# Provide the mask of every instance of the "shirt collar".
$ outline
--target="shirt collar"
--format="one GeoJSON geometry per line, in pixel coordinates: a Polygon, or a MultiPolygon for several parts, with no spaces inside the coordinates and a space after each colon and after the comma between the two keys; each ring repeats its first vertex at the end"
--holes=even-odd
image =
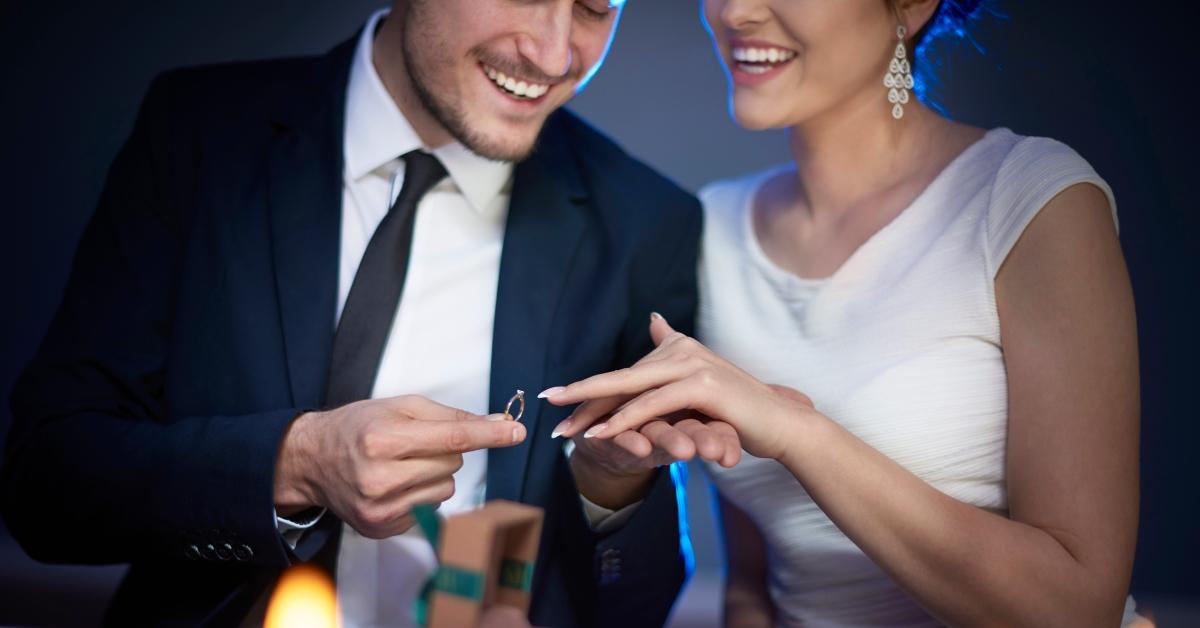
{"type": "Polygon", "coordinates": [[[452,181],[476,211],[483,212],[504,189],[511,177],[513,167],[510,162],[494,161],[475,154],[456,140],[432,150],[426,147],[385,88],[372,60],[373,41],[378,26],[389,11],[383,8],[370,17],[359,38],[352,63],[347,89],[344,149],[346,175],[352,180],[357,180],[413,150],[424,149],[435,155],[446,168],[452,181]]]}

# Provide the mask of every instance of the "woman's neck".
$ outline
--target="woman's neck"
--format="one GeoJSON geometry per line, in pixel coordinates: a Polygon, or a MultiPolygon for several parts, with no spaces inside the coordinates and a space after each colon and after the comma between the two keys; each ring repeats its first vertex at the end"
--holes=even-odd
{"type": "Polygon", "coordinates": [[[930,157],[931,139],[939,124],[952,124],[915,101],[906,107],[904,117],[899,120],[893,119],[877,97],[842,105],[789,130],[789,144],[797,170],[796,201],[817,218],[822,214],[837,214],[910,179],[930,157]]]}

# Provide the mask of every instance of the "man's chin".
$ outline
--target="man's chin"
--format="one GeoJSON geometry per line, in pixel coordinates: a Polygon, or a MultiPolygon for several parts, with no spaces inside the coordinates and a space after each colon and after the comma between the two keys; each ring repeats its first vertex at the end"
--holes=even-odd
{"type": "Polygon", "coordinates": [[[524,160],[532,154],[537,142],[531,142],[518,146],[503,144],[475,143],[463,143],[466,147],[479,156],[495,161],[510,162],[519,162],[524,160]]]}
{"type": "Polygon", "coordinates": [[[453,121],[460,123],[446,126],[453,136],[466,147],[478,155],[492,160],[514,162],[522,161],[534,151],[539,136],[549,115],[541,116],[537,119],[507,120],[500,116],[489,115],[489,112],[477,112],[474,116],[469,117],[463,116],[453,121]]]}
{"type": "Polygon", "coordinates": [[[511,135],[488,133],[471,133],[466,137],[458,138],[466,147],[476,154],[491,160],[513,162],[518,162],[527,158],[534,150],[540,130],[540,125],[537,133],[530,133],[523,131],[518,138],[511,135]]]}

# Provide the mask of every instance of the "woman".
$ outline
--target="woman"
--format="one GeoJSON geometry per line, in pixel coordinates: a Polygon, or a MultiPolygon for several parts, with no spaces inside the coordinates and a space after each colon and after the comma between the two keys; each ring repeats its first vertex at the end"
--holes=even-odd
{"type": "Polygon", "coordinates": [[[925,0],[705,0],[703,14],[730,79],[731,110],[744,128],[789,128],[792,165],[707,187],[698,341],[676,334],[660,316],[651,321],[658,348],[634,367],[545,391],[555,405],[585,402],[556,432],[609,440],[654,418],[692,413],[733,426],[748,456],[733,468],[709,466],[720,496],[728,561],[727,625],[1112,625],[1135,618],[1126,596],[1133,558],[1138,504],[1138,374],[1133,300],[1115,228],[1115,206],[1110,189],[1080,156],[1059,142],[953,123],[910,97],[912,52],[930,25],[952,30],[978,10],[977,2],[925,0]]]}

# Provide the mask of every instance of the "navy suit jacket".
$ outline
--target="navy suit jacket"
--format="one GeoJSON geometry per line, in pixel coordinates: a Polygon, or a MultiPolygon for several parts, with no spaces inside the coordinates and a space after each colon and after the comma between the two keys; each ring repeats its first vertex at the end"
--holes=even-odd
{"type": "MultiPolygon", "coordinates": [[[[148,91],[130,138],[114,162],[98,206],[81,240],[63,301],[40,350],[15,387],[2,487],[4,515],[13,535],[35,560],[70,563],[132,563],[106,619],[120,625],[234,623],[285,565],[310,558],[335,536],[337,521],[330,515],[292,551],[283,543],[272,519],[275,456],[287,426],[301,412],[322,407],[335,322],[345,89],[354,39],[324,56],[177,70],[158,77],[148,91]]],[[[701,220],[698,201],[628,155],[568,111],[549,118],[534,154],[516,166],[499,275],[490,384],[490,411],[500,411],[515,389],[536,391],[632,363],[651,349],[647,315],[658,310],[686,333],[693,325],[696,303],[695,267],[701,220]]],[[[642,505],[618,532],[599,538],[587,525],[560,440],[549,440],[550,431],[568,412],[533,400],[525,416],[530,436],[521,446],[489,452],[486,495],[538,505],[547,513],[533,584],[532,621],[540,625],[661,625],[688,571],[681,545],[677,481],[663,468],[642,505]]]]}

